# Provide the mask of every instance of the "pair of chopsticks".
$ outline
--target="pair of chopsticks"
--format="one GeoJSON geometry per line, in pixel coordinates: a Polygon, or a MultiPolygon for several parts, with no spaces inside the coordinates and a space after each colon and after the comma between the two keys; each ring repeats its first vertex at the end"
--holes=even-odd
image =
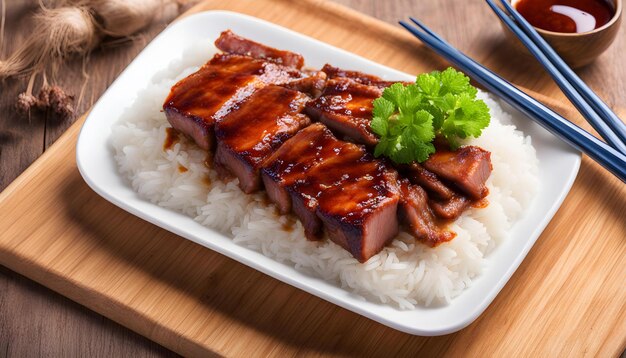
{"type": "MultiPolygon", "coordinates": [[[[431,49],[458,67],[472,77],[490,91],[494,93],[511,105],[534,120],[540,125],[575,148],[586,154],[619,178],[622,182],[626,182],[626,146],[623,141],[619,141],[618,129],[615,133],[610,129],[609,120],[605,123],[593,109],[597,106],[604,117],[608,117],[605,112],[611,112],[606,105],[602,103],[570,69],[570,73],[574,75],[572,82],[565,80],[565,76],[561,72],[563,88],[567,87],[571,101],[581,102],[580,107],[584,108],[586,112],[596,114],[588,116],[595,119],[596,125],[604,131],[611,140],[606,139],[612,145],[621,143],[625,147],[623,152],[601,141],[581,128],[570,122],[535,99],[512,85],[508,82],[456,49],[427,27],[413,17],[409,19],[420,28],[403,21],[399,23],[431,49]],[[578,87],[587,89],[581,91],[584,95],[576,91],[578,87]],[[583,98],[591,99],[589,104],[583,98]],[[600,104],[594,102],[593,98],[597,99],[600,104]]],[[[496,9],[515,26],[515,23],[500,9],[495,6],[491,0],[487,0],[491,7],[496,9]]],[[[612,123],[617,129],[621,120],[613,114],[618,123],[612,123]]],[[[555,65],[546,65],[557,72],[555,65]]],[[[561,60],[560,65],[567,67],[561,60]]],[[[543,58],[548,64],[547,56],[543,58]]],[[[545,42],[544,46],[549,47],[545,42]]]]}
{"type": "Polygon", "coordinates": [[[545,40],[541,37],[530,23],[525,19],[506,0],[500,0],[511,17],[494,4],[492,0],[486,0],[488,4],[496,14],[503,22],[518,38],[537,59],[579,111],[598,133],[613,147],[622,153],[626,155],[626,126],[608,106],[582,81],[545,40]]]}

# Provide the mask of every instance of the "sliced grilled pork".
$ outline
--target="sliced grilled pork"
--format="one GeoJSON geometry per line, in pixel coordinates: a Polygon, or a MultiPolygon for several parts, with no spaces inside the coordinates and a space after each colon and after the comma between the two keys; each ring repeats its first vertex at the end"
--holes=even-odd
{"type": "Polygon", "coordinates": [[[454,194],[452,197],[446,200],[429,200],[429,204],[434,214],[439,218],[446,220],[454,220],[458,218],[471,204],[471,200],[464,195],[460,194],[454,194]]]}
{"type": "Polygon", "coordinates": [[[229,30],[225,30],[215,42],[215,46],[224,52],[248,56],[255,58],[264,59],[289,67],[300,69],[304,63],[303,57],[299,54],[287,51],[279,50],[250,40],[240,37],[229,30]]]}
{"type": "Polygon", "coordinates": [[[440,148],[423,163],[424,167],[441,178],[449,181],[474,200],[479,200],[485,197],[488,193],[486,182],[492,170],[490,158],[490,152],[475,146],[466,146],[453,151],[445,150],[440,148]]]}
{"type": "Polygon", "coordinates": [[[313,98],[319,97],[326,85],[327,78],[325,73],[320,71],[313,71],[315,72],[308,73],[307,77],[300,78],[298,79],[294,79],[281,85],[287,88],[293,89],[307,94],[313,98]]]}
{"type": "MultiPolygon", "coordinates": [[[[372,159],[367,161],[368,154],[351,166],[344,169],[343,180],[340,185],[336,185],[322,191],[318,199],[319,203],[317,213],[324,223],[326,229],[331,240],[348,250],[359,262],[364,262],[377,253],[397,235],[399,230],[398,221],[398,210],[399,194],[397,188],[397,172],[393,171],[381,161],[372,159]]],[[[337,165],[332,169],[341,170],[341,166],[337,165]]]]}
{"type": "Polygon", "coordinates": [[[276,203],[281,214],[286,214],[292,210],[292,203],[288,188],[294,186],[297,182],[305,179],[311,169],[323,163],[329,164],[346,156],[353,158],[359,157],[361,153],[350,151],[353,147],[348,143],[343,142],[340,146],[326,146],[334,138],[330,132],[326,130],[324,124],[316,123],[300,131],[295,138],[286,142],[267,159],[261,172],[264,185],[270,200],[276,203]]]}
{"type": "Polygon", "coordinates": [[[354,257],[363,262],[376,253],[398,233],[397,208],[399,197],[397,186],[397,173],[381,161],[374,159],[363,147],[336,139],[324,125],[317,123],[306,128],[284,143],[266,162],[262,171],[264,180],[269,196],[283,211],[290,206],[303,223],[308,239],[321,238],[323,222],[331,239],[350,252],[354,257]]]}
{"type": "Polygon", "coordinates": [[[372,101],[382,95],[382,90],[376,87],[362,84],[346,78],[336,78],[328,81],[321,96],[307,104],[306,111],[313,119],[321,121],[341,137],[350,139],[357,143],[374,146],[378,140],[376,135],[371,132],[370,126],[373,106],[372,101]]]}
{"type": "Polygon", "coordinates": [[[400,167],[400,172],[412,182],[410,183],[422,186],[428,193],[430,197],[439,200],[449,200],[455,195],[454,191],[445,184],[432,172],[431,172],[418,163],[414,162],[400,167]]]}
{"type": "Polygon", "coordinates": [[[410,232],[415,238],[429,246],[433,247],[443,242],[449,241],[455,237],[456,233],[444,229],[438,225],[435,217],[428,204],[428,197],[424,189],[417,185],[412,185],[405,179],[400,182],[401,199],[399,209],[399,213],[402,221],[408,225],[410,232]]]}
{"type": "Polygon", "coordinates": [[[329,64],[325,64],[321,71],[326,73],[329,79],[338,78],[348,78],[365,85],[369,85],[377,87],[382,89],[387,87],[399,81],[387,81],[377,76],[356,71],[346,70],[335,67],[329,64]]]}
{"type": "Polygon", "coordinates": [[[183,79],[173,86],[163,106],[167,119],[174,128],[193,139],[201,148],[208,149],[213,147],[213,127],[216,122],[236,108],[237,104],[244,100],[257,90],[269,83],[285,83],[301,76],[300,72],[265,61],[244,56],[218,54],[195,73],[183,79]]]}
{"type": "Polygon", "coordinates": [[[249,193],[259,190],[261,183],[259,169],[264,160],[284,142],[299,130],[310,123],[310,118],[300,113],[309,97],[302,93],[274,85],[270,85],[257,91],[239,105],[237,110],[231,112],[215,125],[215,131],[217,146],[215,160],[217,164],[226,168],[239,179],[239,184],[244,192],[249,193]]]}
{"type": "Polygon", "coordinates": [[[407,178],[412,185],[418,185],[424,189],[428,196],[428,202],[433,213],[436,217],[446,220],[453,220],[459,217],[471,204],[471,200],[457,189],[455,190],[448,184],[444,183],[436,174],[428,170],[418,163],[415,162],[410,164],[398,166],[398,168],[403,177],[407,178]]]}

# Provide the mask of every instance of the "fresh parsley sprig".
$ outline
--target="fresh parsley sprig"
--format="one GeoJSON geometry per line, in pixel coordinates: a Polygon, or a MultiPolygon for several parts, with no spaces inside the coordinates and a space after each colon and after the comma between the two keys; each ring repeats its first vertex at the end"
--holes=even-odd
{"type": "Polygon", "coordinates": [[[477,89],[471,85],[468,77],[452,68],[449,68],[442,72],[436,71],[418,76],[414,84],[406,85],[396,83],[385,89],[381,98],[374,99],[373,118],[371,125],[372,131],[380,137],[374,153],[376,157],[383,155],[397,163],[424,162],[435,150],[433,143],[435,136],[439,135],[445,138],[453,149],[459,147],[459,139],[470,137],[479,137],[483,129],[489,125],[490,117],[488,106],[481,100],[476,99],[477,89]]]}

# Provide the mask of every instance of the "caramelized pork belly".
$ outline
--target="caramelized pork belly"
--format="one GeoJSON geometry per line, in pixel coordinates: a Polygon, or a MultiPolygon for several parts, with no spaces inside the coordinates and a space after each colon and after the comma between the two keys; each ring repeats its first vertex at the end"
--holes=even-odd
{"type": "Polygon", "coordinates": [[[299,71],[287,69],[282,66],[244,56],[218,54],[195,73],[181,80],[173,86],[163,106],[167,118],[173,128],[190,137],[203,149],[209,149],[213,147],[213,132],[215,123],[235,109],[240,102],[244,100],[257,90],[269,83],[284,83],[301,76],[299,71]]]}
{"type": "Polygon", "coordinates": [[[207,65],[218,67],[226,71],[237,73],[241,73],[258,75],[264,83],[273,84],[278,84],[287,83],[291,81],[305,77],[307,75],[296,69],[284,66],[268,61],[247,56],[232,54],[217,54],[209,61],[207,65]]]}
{"type": "Polygon", "coordinates": [[[325,124],[340,137],[347,138],[357,143],[372,146],[376,145],[378,138],[371,130],[370,125],[372,117],[373,100],[382,95],[382,90],[376,87],[361,84],[346,78],[336,78],[328,81],[325,88],[320,97],[309,102],[306,107],[306,111],[312,118],[325,124]]]}
{"type": "Polygon", "coordinates": [[[282,214],[286,214],[292,210],[292,204],[291,197],[287,189],[306,177],[311,169],[319,165],[323,162],[327,165],[346,156],[359,157],[360,153],[355,156],[352,145],[345,142],[337,143],[333,146],[326,146],[326,143],[331,142],[334,137],[323,124],[315,123],[299,132],[296,137],[285,143],[267,159],[261,172],[265,188],[270,199],[275,203],[282,214]]]}
{"type": "MultiPolygon", "coordinates": [[[[325,64],[321,71],[326,73],[329,79],[338,78],[348,78],[365,85],[369,85],[377,87],[382,89],[387,87],[399,81],[387,81],[377,76],[372,75],[364,73],[357,71],[346,70],[335,67],[329,64],[325,64]]],[[[400,83],[406,83],[405,81],[400,83]]]]}
{"type": "Polygon", "coordinates": [[[326,85],[326,78],[327,80],[326,73],[319,71],[308,72],[306,77],[301,78],[292,80],[282,84],[281,85],[287,88],[299,91],[307,94],[313,98],[319,97],[326,85]]]}
{"type": "Polygon", "coordinates": [[[332,240],[350,252],[354,257],[363,262],[376,253],[398,233],[397,210],[399,198],[397,187],[397,173],[381,161],[374,159],[363,147],[336,139],[326,127],[318,123],[306,128],[284,143],[266,162],[262,171],[269,196],[282,210],[290,206],[303,223],[308,239],[316,239],[321,237],[323,224],[332,240]]]}
{"type": "Polygon", "coordinates": [[[449,200],[455,195],[454,191],[445,184],[432,172],[426,169],[418,163],[414,162],[410,164],[399,166],[400,171],[405,177],[409,179],[412,184],[419,185],[426,190],[431,198],[439,200],[449,200]]]}
{"type": "Polygon", "coordinates": [[[491,153],[479,147],[473,146],[464,146],[455,151],[451,151],[440,148],[426,160],[423,164],[425,168],[434,173],[439,177],[451,183],[469,197],[474,200],[479,200],[485,197],[488,193],[486,182],[490,175],[492,168],[490,157],[491,153]]]}
{"type": "Polygon", "coordinates": [[[299,130],[310,123],[309,118],[300,113],[309,97],[302,93],[274,85],[270,85],[258,90],[215,125],[215,132],[217,143],[215,160],[217,164],[227,169],[239,179],[239,185],[244,192],[251,193],[259,190],[261,183],[259,169],[265,159],[284,142],[299,130]]]}
{"type": "Polygon", "coordinates": [[[449,241],[454,238],[456,234],[441,227],[438,223],[428,203],[428,197],[424,189],[417,185],[412,185],[405,179],[400,182],[400,188],[401,198],[399,208],[399,214],[401,219],[408,227],[411,234],[418,240],[429,246],[433,247],[443,242],[449,241]]]}
{"type": "Polygon", "coordinates": [[[462,194],[454,194],[452,197],[446,200],[429,200],[429,204],[434,214],[439,218],[450,221],[456,219],[470,206],[472,202],[469,198],[462,194]]]}
{"type": "Polygon", "coordinates": [[[344,179],[340,185],[336,185],[322,191],[318,199],[319,203],[317,214],[322,220],[330,238],[335,242],[347,250],[360,262],[365,262],[372,256],[376,254],[398,234],[398,211],[399,194],[397,188],[397,172],[393,171],[381,161],[364,159],[367,155],[348,167],[336,166],[328,169],[342,171],[344,179]]]}
{"type": "Polygon", "coordinates": [[[225,30],[215,42],[215,46],[222,51],[229,53],[243,55],[261,59],[265,59],[282,65],[299,69],[304,65],[304,58],[299,54],[287,51],[279,50],[253,41],[240,37],[229,30],[225,30]]]}
{"type": "Polygon", "coordinates": [[[442,181],[436,174],[428,170],[418,163],[415,162],[407,165],[398,165],[397,167],[403,177],[408,179],[411,184],[420,186],[427,193],[429,206],[436,217],[449,221],[458,218],[471,204],[471,200],[463,193],[451,185],[442,181]]]}

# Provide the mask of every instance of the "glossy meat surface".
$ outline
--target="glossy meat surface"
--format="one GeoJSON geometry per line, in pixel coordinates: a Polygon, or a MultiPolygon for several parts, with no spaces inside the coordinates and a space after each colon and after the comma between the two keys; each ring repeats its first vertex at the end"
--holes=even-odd
{"type": "Polygon", "coordinates": [[[325,124],[341,137],[350,139],[357,143],[372,146],[376,145],[378,138],[371,130],[370,125],[372,117],[373,100],[382,95],[382,90],[376,87],[361,84],[347,78],[337,78],[328,81],[326,87],[320,97],[307,104],[306,111],[312,118],[325,124]]]}
{"type": "Polygon", "coordinates": [[[308,76],[301,78],[292,80],[281,85],[287,88],[295,90],[300,91],[307,94],[313,98],[319,97],[326,85],[327,78],[325,73],[320,71],[316,71],[314,72],[308,73],[308,76]]]}
{"type": "Polygon", "coordinates": [[[438,222],[428,204],[428,197],[424,189],[416,185],[411,185],[406,179],[401,181],[400,186],[400,191],[402,199],[400,202],[400,214],[402,221],[406,223],[411,234],[418,240],[429,246],[433,247],[439,244],[450,240],[454,238],[456,234],[442,227],[438,222]]]}
{"type": "Polygon", "coordinates": [[[396,185],[397,174],[383,162],[375,159],[360,146],[336,139],[328,129],[321,124],[314,124],[301,131],[285,143],[267,160],[263,170],[264,179],[271,199],[283,208],[289,207],[283,202],[288,194],[292,208],[303,223],[307,232],[307,237],[313,239],[321,237],[323,223],[331,239],[352,253],[354,257],[363,262],[376,253],[391,239],[396,235],[398,230],[397,207],[399,196],[396,185]],[[272,195],[271,192],[282,192],[282,195],[272,195]]]}
{"type": "Polygon", "coordinates": [[[321,71],[326,72],[328,79],[339,78],[348,78],[353,80],[356,82],[366,85],[374,86],[382,89],[387,87],[399,81],[387,81],[377,76],[372,75],[357,71],[340,69],[329,64],[325,64],[321,71]]]}
{"type": "Polygon", "coordinates": [[[475,146],[465,146],[453,151],[449,151],[438,148],[438,150],[427,159],[423,164],[425,168],[453,184],[466,194],[473,200],[479,200],[485,197],[488,193],[486,182],[490,175],[492,170],[490,156],[490,152],[475,146]]]}
{"type": "Polygon", "coordinates": [[[449,200],[455,195],[454,191],[445,184],[432,172],[431,172],[418,163],[415,162],[410,164],[402,166],[401,171],[402,174],[409,179],[412,184],[419,185],[426,190],[431,198],[439,200],[449,200]]]}
{"type": "Polygon", "coordinates": [[[284,144],[266,160],[262,173],[266,189],[271,200],[277,204],[281,213],[288,213],[291,209],[291,199],[288,193],[287,189],[306,177],[311,169],[325,162],[327,166],[333,160],[339,160],[343,157],[350,155],[355,158],[362,155],[351,150],[353,147],[348,143],[331,142],[335,137],[320,123],[316,123],[300,131],[295,138],[284,144]],[[329,141],[336,145],[330,146],[326,145],[329,141]]]}
{"type": "Polygon", "coordinates": [[[299,54],[287,51],[280,50],[246,39],[235,34],[229,30],[225,30],[215,42],[217,48],[227,53],[249,56],[255,58],[264,59],[289,67],[300,69],[304,63],[303,57],[299,54]]]}
{"type": "Polygon", "coordinates": [[[213,147],[213,132],[215,123],[229,113],[237,108],[237,104],[244,100],[257,90],[269,83],[280,83],[287,82],[300,76],[299,71],[290,70],[272,63],[243,56],[218,54],[195,73],[176,83],[172,88],[165,102],[163,107],[168,120],[173,127],[182,133],[190,137],[202,148],[209,149],[213,147]]]}
{"type": "Polygon", "coordinates": [[[437,151],[423,164],[397,165],[395,170],[386,160],[374,159],[371,153],[378,140],[370,128],[374,99],[381,96],[384,88],[394,83],[369,74],[346,70],[327,65],[320,71],[308,69],[302,70],[303,60],[301,55],[275,49],[240,37],[226,30],[216,42],[216,46],[226,52],[215,56],[198,71],[175,84],[164,104],[164,111],[173,128],[190,137],[202,148],[215,151],[215,161],[218,172],[236,176],[244,193],[252,193],[264,186],[271,201],[275,203],[281,213],[294,212],[303,224],[308,239],[317,240],[326,232],[329,238],[347,250],[362,263],[377,253],[398,233],[400,220],[416,239],[432,247],[455,237],[445,226],[489,193],[485,184],[491,172],[490,153],[477,147],[467,146],[451,152],[445,143],[435,142],[437,151]]]}
{"type": "Polygon", "coordinates": [[[309,118],[300,113],[309,97],[301,93],[274,85],[270,85],[257,91],[239,105],[237,110],[230,113],[215,125],[215,133],[217,141],[216,162],[230,170],[239,180],[241,189],[248,194],[260,189],[260,181],[259,168],[266,158],[285,141],[310,122],[309,118]]]}
{"type": "Polygon", "coordinates": [[[439,218],[446,220],[455,220],[471,205],[472,201],[464,195],[460,194],[454,194],[452,197],[446,200],[429,200],[429,205],[435,215],[439,218]]]}

